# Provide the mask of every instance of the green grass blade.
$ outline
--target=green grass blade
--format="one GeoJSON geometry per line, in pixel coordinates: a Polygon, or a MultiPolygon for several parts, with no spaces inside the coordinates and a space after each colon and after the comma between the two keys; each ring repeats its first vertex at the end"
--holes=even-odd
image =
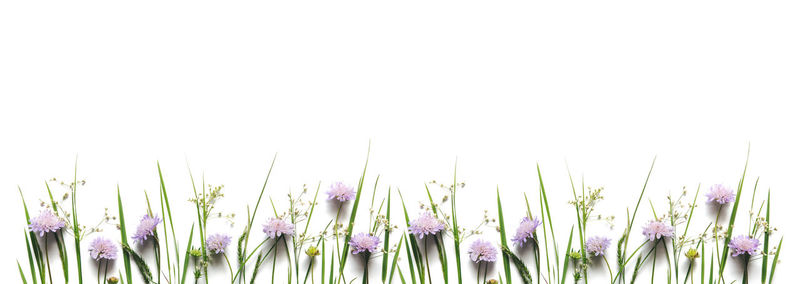
{"type": "Polygon", "coordinates": [[[360,177],[355,199],[353,205],[350,215],[350,219],[347,227],[346,234],[344,239],[344,243],[340,262],[339,273],[342,274],[344,270],[348,255],[349,255],[349,241],[352,235],[352,233],[359,203],[362,191],[369,159],[370,146],[368,146],[367,156],[364,168],[360,177]]]}
{"type": "Polygon", "coordinates": [[[773,260],[770,273],[769,282],[771,284],[773,281],[774,274],[778,263],[783,240],[783,238],[781,238],[774,257],[773,260]]]}
{"type": "MultiPolygon", "coordinates": [[[[118,200],[118,211],[120,223],[120,228],[121,242],[123,246],[127,246],[128,244],[127,240],[125,220],[123,206],[121,199],[121,193],[120,195],[119,185],[117,185],[118,200]]],[[[126,275],[127,283],[132,283],[132,274],[131,269],[130,256],[127,251],[123,250],[123,259],[125,271],[126,275]]]]}
{"type": "Polygon", "coordinates": [[[77,156],[75,161],[74,176],[74,184],[72,190],[71,200],[72,208],[73,225],[73,229],[75,244],[75,250],[77,266],[77,270],[79,283],[83,283],[82,280],[82,262],[80,241],[81,237],[81,233],[79,228],[77,206],[77,199],[76,195],[77,189],[77,156]]]}
{"type": "MultiPolygon", "coordinates": [[[[504,224],[504,220],[501,201],[499,193],[499,187],[498,185],[497,193],[497,197],[498,217],[502,247],[507,250],[507,244],[506,233],[504,224]]],[[[509,262],[509,258],[508,254],[504,253],[503,256],[503,265],[505,273],[506,278],[509,284],[511,283],[511,271],[509,262]]]]}
{"type": "Polygon", "coordinates": [[[191,228],[189,237],[186,249],[184,258],[185,260],[183,264],[183,269],[180,281],[181,281],[181,284],[184,284],[186,279],[189,263],[191,246],[193,237],[194,227],[194,223],[191,228]]]}
{"type": "MultiPolygon", "coordinates": [[[[405,234],[403,234],[397,244],[397,246],[393,259],[391,266],[391,269],[389,273],[388,283],[392,283],[393,276],[397,267],[397,264],[399,257],[402,245],[405,239],[405,234]]],[[[401,282],[405,282],[404,280],[401,282]]]]}
{"type": "MultiPolygon", "coordinates": [[[[729,223],[724,243],[722,244],[726,244],[730,243],[731,236],[739,205],[741,194],[743,188],[744,180],[746,174],[749,161],[750,148],[748,147],[747,156],[746,161],[742,175],[741,179],[740,179],[732,211],[731,211],[729,223]]],[[[721,262],[719,266],[718,272],[721,278],[727,263],[729,247],[726,245],[724,245],[723,253],[719,256],[721,257],[721,262]]]]}
{"type": "Polygon", "coordinates": [[[565,283],[568,267],[569,255],[571,248],[572,240],[573,236],[574,226],[573,226],[570,231],[569,239],[567,243],[567,246],[563,262],[563,264],[561,282],[559,283],[563,284],[565,283]]]}
{"type": "MultiPolygon", "coordinates": [[[[539,180],[540,189],[541,195],[547,215],[548,222],[550,225],[550,230],[551,238],[553,242],[553,250],[555,254],[556,266],[557,271],[558,269],[558,264],[557,260],[559,259],[559,255],[558,248],[556,240],[554,233],[555,230],[553,229],[550,210],[549,209],[549,205],[546,193],[546,190],[544,186],[541,172],[540,167],[537,162],[537,172],[539,180]]],[[[558,282],[558,275],[556,272],[556,278],[557,276],[556,282],[558,282]]]]}
{"type": "Polygon", "coordinates": [[[454,166],[454,171],[453,190],[451,200],[451,217],[453,225],[452,229],[454,244],[454,249],[456,260],[457,273],[458,279],[458,284],[462,283],[462,273],[461,266],[460,249],[460,245],[461,239],[459,235],[460,234],[457,219],[456,201],[457,181],[457,159],[454,166]]]}
{"type": "MultiPolygon", "coordinates": [[[[31,231],[26,229],[26,242],[33,250],[33,254],[35,257],[36,263],[38,267],[39,273],[39,278],[42,284],[46,283],[45,282],[45,265],[42,259],[43,259],[42,253],[36,237],[35,233],[31,231]]],[[[25,199],[20,187],[18,187],[18,191],[20,195],[23,206],[25,218],[25,224],[29,226],[31,217],[30,216],[25,199]]],[[[35,284],[36,280],[35,273],[33,267],[31,268],[32,277],[35,284]]],[[[29,263],[31,258],[29,254],[29,263]]]]}
{"type": "MultiPolygon", "coordinates": [[[[384,282],[386,281],[388,260],[389,242],[391,223],[390,224],[391,201],[391,186],[387,190],[387,201],[386,214],[387,224],[385,225],[384,236],[384,253],[382,261],[382,281],[384,282]]],[[[395,269],[393,265],[392,270],[395,269]]]]}
{"type": "MultiPolygon", "coordinates": [[[[767,271],[769,260],[769,253],[768,255],[769,247],[769,239],[770,233],[768,228],[764,233],[764,242],[763,246],[765,253],[763,257],[762,263],[762,267],[761,280],[762,284],[766,283],[767,277],[767,271]]],[[[767,205],[766,214],[765,220],[768,225],[770,221],[770,215],[771,195],[771,191],[768,191],[767,205]]]]}
{"type": "Polygon", "coordinates": [[[27,281],[20,264],[18,260],[17,262],[19,273],[20,276],[23,284],[27,284],[27,281]]]}

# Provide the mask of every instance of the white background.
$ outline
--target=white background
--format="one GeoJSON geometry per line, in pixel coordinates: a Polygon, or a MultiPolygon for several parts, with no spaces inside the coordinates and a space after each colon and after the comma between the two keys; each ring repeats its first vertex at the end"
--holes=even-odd
{"type": "MultiPolygon", "coordinates": [[[[619,217],[614,232],[600,222],[589,226],[592,233],[617,237],[627,205],[632,207],[654,156],[659,155],[647,195],[663,213],[666,193],[719,183],[735,186],[743,168],[748,142],[753,145],[745,193],[750,193],[756,177],[760,177],[759,201],[770,187],[773,194],[773,222],[787,238],[775,282],[784,283],[793,273],[796,230],[791,227],[800,161],[797,103],[800,51],[798,3],[789,1],[747,2],[675,1],[656,3],[636,1],[543,3],[514,1],[292,2],[107,2],[59,3],[14,1],[0,4],[0,197],[6,250],[0,266],[5,276],[16,272],[15,260],[26,261],[22,245],[23,217],[16,187],[21,186],[32,206],[45,196],[43,180],[50,178],[71,179],[75,155],[79,155],[78,176],[88,181],[78,200],[84,224],[99,220],[105,206],[115,210],[114,189],[120,184],[130,216],[144,214],[144,190],[157,195],[156,160],[161,162],[182,233],[193,220],[187,162],[197,176],[204,172],[207,183],[226,185],[226,197],[218,208],[239,214],[233,232],[240,232],[246,203],[252,205],[273,155],[279,153],[268,191],[277,200],[307,184],[357,181],[369,141],[373,141],[368,180],[381,174],[380,188],[399,187],[413,203],[424,200],[423,182],[452,179],[453,164],[458,158],[459,180],[468,184],[459,198],[461,223],[474,226],[486,208],[495,215],[494,192],[499,185],[512,231],[524,211],[520,192],[536,193],[536,163],[541,164],[562,248],[575,214],[566,203],[570,195],[567,167],[590,186],[604,186],[606,197],[597,210],[619,217]]],[[[698,226],[704,226],[715,214],[703,203],[698,226]]],[[[219,263],[214,268],[221,280],[228,279],[227,271],[219,263]]],[[[465,279],[474,281],[474,267],[466,264],[465,279]]],[[[606,276],[599,264],[593,270],[595,280],[606,276]]],[[[94,280],[94,267],[90,265],[84,276],[94,280]]],[[[372,276],[379,275],[379,261],[374,261],[372,276]]],[[[224,229],[225,223],[217,219],[211,226],[224,229]]],[[[490,227],[484,238],[497,241],[490,227]]],[[[110,225],[103,234],[118,236],[110,225]]]]}

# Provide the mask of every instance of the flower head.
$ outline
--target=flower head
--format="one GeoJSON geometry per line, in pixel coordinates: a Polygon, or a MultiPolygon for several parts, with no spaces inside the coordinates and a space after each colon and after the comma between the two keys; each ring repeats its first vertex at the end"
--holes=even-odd
{"type": "Polygon", "coordinates": [[[468,250],[469,255],[472,261],[477,263],[480,262],[492,262],[496,261],[497,254],[497,250],[490,242],[486,241],[480,239],[473,242],[470,246],[468,250]]]}
{"type": "Polygon", "coordinates": [[[708,199],[707,202],[712,203],[710,202],[715,202],[721,205],[729,203],[735,200],[736,194],[733,190],[728,188],[721,184],[716,184],[711,187],[706,195],[708,199]]]}
{"type": "Polygon", "coordinates": [[[688,259],[693,260],[699,258],[700,256],[699,252],[694,248],[690,248],[685,254],[685,255],[688,259]]]}
{"type": "Polygon", "coordinates": [[[337,182],[332,184],[327,192],[329,201],[335,199],[340,202],[344,202],[349,201],[355,199],[356,192],[355,192],[353,187],[345,184],[341,182],[337,182]]]}
{"type": "Polygon", "coordinates": [[[648,224],[643,227],[643,233],[649,241],[654,241],[663,237],[672,237],[674,234],[674,227],[666,224],[660,221],[650,220],[648,224]]]}
{"type": "Polygon", "coordinates": [[[352,253],[356,254],[364,252],[368,252],[371,253],[377,251],[378,247],[381,242],[379,238],[366,233],[358,233],[350,238],[349,244],[352,248],[352,253]]]}
{"type": "Polygon", "coordinates": [[[607,249],[611,242],[609,238],[597,236],[593,236],[586,240],[585,248],[587,252],[595,255],[596,256],[604,255],[604,251],[607,249]]]}
{"type": "Polygon", "coordinates": [[[91,242],[88,250],[92,258],[98,261],[104,259],[108,260],[112,260],[117,258],[117,247],[115,243],[108,239],[102,237],[98,237],[91,242]]]}
{"type": "Polygon", "coordinates": [[[532,218],[524,217],[521,222],[515,234],[512,238],[512,242],[513,242],[518,246],[523,246],[528,239],[533,239],[535,234],[536,230],[542,223],[537,217],[532,218]]]}
{"type": "Polygon", "coordinates": [[[745,235],[740,235],[733,238],[728,245],[732,251],[731,256],[735,257],[742,254],[753,255],[757,254],[760,246],[760,242],[758,239],[745,235]]]}
{"type": "Polygon", "coordinates": [[[62,219],[57,216],[53,214],[52,210],[42,210],[38,216],[30,219],[28,227],[30,231],[35,233],[42,237],[43,237],[45,233],[51,232],[55,232],[64,227],[67,224],[62,219]]]}
{"type": "Polygon", "coordinates": [[[117,284],[119,281],[120,280],[116,277],[112,276],[107,279],[108,283],[113,284],[117,284]]]}
{"type": "Polygon", "coordinates": [[[263,232],[265,232],[269,238],[275,238],[279,237],[283,235],[288,236],[293,236],[295,227],[294,224],[287,222],[282,219],[276,218],[270,218],[267,223],[263,225],[263,232]]]}
{"type": "Polygon", "coordinates": [[[434,235],[439,232],[445,229],[445,224],[440,220],[436,218],[429,212],[425,212],[416,219],[410,222],[410,225],[408,229],[409,233],[416,235],[419,239],[423,239],[424,235],[434,235]]]}
{"type": "Polygon", "coordinates": [[[320,254],[320,252],[318,248],[314,246],[311,246],[305,251],[306,255],[307,255],[311,257],[319,256],[320,254]]]}
{"type": "Polygon", "coordinates": [[[206,246],[208,250],[216,254],[224,253],[225,249],[229,244],[232,238],[229,236],[217,233],[211,235],[206,238],[206,246]]]}
{"type": "Polygon", "coordinates": [[[158,216],[152,216],[146,213],[142,218],[133,237],[134,243],[138,242],[142,243],[146,240],[148,236],[155,236],[155,231],[157,227],[162,221],[158,216]]]}

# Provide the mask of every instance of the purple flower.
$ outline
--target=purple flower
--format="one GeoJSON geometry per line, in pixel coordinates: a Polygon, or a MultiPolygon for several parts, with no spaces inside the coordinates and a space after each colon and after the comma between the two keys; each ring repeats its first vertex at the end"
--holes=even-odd
{"type": "Polygon", "coordinates": [[[352,253],[356,254],[364,252],[368,252],[371,253],[376,251],[381,242],[379,238],[366,233],[358,233],[350,238],[349,244],[352,248],[352,253]]]}
{"type": "Polygon", "coordinates": [[[512,238],[512,242],[513,242],[518,246],[523,246],[529,238],[533,240],[536,229],[543,223],[536,217],[532,218],[524,217],[521,222],[515,234],[512,238]]]}
{"type": "Polygon", "coordinates": [[[288,236],[292,236],[294,233],[295,225],[278,218],[270,218],[267,223],[263,225],[263,232],[267,234],[268,237],[273,239],[279,237],[283,235],[288,236]]]}
{"type": "Polygon", "coordinates": [[[482,261],[485,262],[496,262],[497,250],[490,242],[479,239],[471,244],[468,250],[469,255],[473,262],[477,263],[482,261]]]}
{"type": "Polygon", "coordinates": [[[346,185],[341,182],[336,182],[330,186],[330,188],[327,192],[329,200],[335,199],[340,202],[344,202],[355,199],[356,194],[353,187],[346,185]]]}
{"type": "Polygon", "coordinates": [[[440,231],[444,230],[445,226],[444,222],[436,218],[429,212],[425,212],[416,219],[410,222],[410,227],[409,225],[408,231],[412,234],[416,235],[419,239],[423,239],[424,235],[434,235],[440,231]]]}
{"type": "Polygon", "coordinates": [[[152,216],[146,213],[142,218],[133,237],[134,243],[142,243],[147,240],[148,236],[155,236],[155,231],[157,227],[162,221],[158,216],[152,216]]]}
{"type": "Polygon", "coordinates": [[[728,245],[732,251],[731,256],[735,257],[739,255],[744,254],[751,255],[758,254],[758,250],[760,246],[760,242],[758,239],[745,235],[740,235],[733,238],[728,245]]]}
{"type": "Polygon", "coordinates": [[[224,253],[225,249],[229,244],[232,238],[229,236],[217,233],[211,235],[206,238],[206,248],[216,254],[224,253]]]}
{"type": "Polygon", "coordinates": [[[721,184],[716,184],[711,187],[706,195],[708,203],[715,202],[721,205],[729,203],[735,200],[736,194],[734,191],[728,188],[721,184]]]}
{"type": "Polygon", "coordinates": [[[102,237],[98,237],[91,242],[88,250],[92,258],[98,261],[104,259],[108,260],[112,260],[117,258],[117,247],[115,243],[108,239],[102,237]]]}
{"type": "Polygon", "coordinates": [[[53,214],[52,210],[45,209],[47,210],[42,210],[38,216],[30,219],[29,222],[28,229],[32,232],[36,233],[41,237],[43,237],[45,233],[51,232],[55,232],[64,227],[67,224],[62,219],[57,216],[53,214]]]}
{"type": "Polygon", "coordinates": [[[654,241],[663,237],[672,237],[674,234],[674,228],[671,226],[664,223],[660,221],[650,220],[647,225],[643,227],[643,233],[649,241],[654,241]]]}
{"type": "Polygon", "coordinates": [[[596,256],[604,255],[604,251],[607,249],[611,242],[609,238],[597,236],[593,236],[586,240],[586,250],[588,253],[592,253],[596,256]]]}

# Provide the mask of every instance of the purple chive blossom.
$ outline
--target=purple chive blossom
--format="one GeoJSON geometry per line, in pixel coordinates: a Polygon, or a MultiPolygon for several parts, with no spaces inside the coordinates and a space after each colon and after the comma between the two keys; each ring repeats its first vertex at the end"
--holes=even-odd
{"type": "Polygon", "coordinates": [[[733,238],[728,245],[732,251],[731,256],[735,257],[742,254],[752,255],[759,254],[758,250],[760,246],[760,242],[758,239],[745,235],[740,235],[733,238]]]}
{"type": "Polygon", "coordinates": [[[30,219],[29,222],[28,229],[32,232],[36,233],[41,237],[43,237],[45,233],[51,232],[55,232],[64,227],[67,224],[62,219],[57,216],[53,214],[52,210],[46,209],[47,210],[42,210],[40,214],[36,217],[30,219]]]}
{"type": "Polygon", "coordinates": [[[368,252],[370,253],[375,252],[378,248],[381,242],[380,238],[371,235],[366,233],[358,233],[350,238],[349,244],[352,248],[352,254],[358,254],[364,252],[368,252]]]}
{"type": "Polygon", "coordinates": [[[142,218],[133,237],[134,243],[142,243],[147,240],[148,236],[155,236],[155,231],[157,227],[162,221],[158,216],[152,216],[146,213],[142,218]]]}
{"type": "Polygon", "coordinates": [[[102,237],[98,237],[91,242],[88,250],[92,258],[98,261],[103,259],[108,260],[113,260],[117,258],[117,247],[115,243],[108,239],[102,237]]]}
{"type": "Polygon", "coordinates": [[[524,217],[521,222],[515,234],[512,238],[512,242],[513,242],[518,246],[523,246],[528,239],[533,239],[535,234],[536,230],[542,223],[537,217],[532,218],[524,217]]]}
{"type": "Polygon", "coordinates": [[[224,253],[225,249],[229,244],[232,238],[229,236],[217,233],[211,235],[206,238],[206,248],[216,254],[224,253]]]}
{"type": "Polygon", "coordinates": [[[596,256],[604,255],[604,251],[608,248],[611,242],[609,238],[597,236],[593,236],[586,240],[586,251],[595,255],[596,256]]]}
{"type": "Polygon", "coordinates": [[[649,241],[654,241],[663,237],[672,237],[674,234],[674,227],[671,226],[659,221],[649,221],[647,225],[643,227],[643,233],[649,241]]]}
{"type": "Polygon", "coordinates": [[[445,229],[445,224],[440,220],[436,218],[429,212],[425,212],[416,219],[410,222],[410,227],[409,225],[408,231],[412,234],[416,235],[419,239],[423,239],[424,235],[434,235],[441,231],[445,229]]]}
{"type": "Polygon", "coordinates": [[[295,225],[278,218],[270,218],[267,223],[263,225],[263,232],[266,233],[269,238],[275,238],[279,237],[283,235],[286,236],[292,236],[294,233],[295,225]]]}
{"type": "Polygon", "coordinates": [[[330,186],[330,188],[327,192],[329,201],[335,199],[340,202],[344,202],[349,201],[355,199],[356,194],[353,187],[346,185],[341,182],[336,182],[330,186]]]}
{"type": "Polygon", "coordinates": [[[710,203],[715,202],[721,205],[729,203],[735,200],[736,193],[731,189],[728,188],[721,184],[716,184],[711,187],[706,195],[708,199],[707,202],[710,203]]]}
{"type": "Polygon", "coordinates": [[[487,241],[481,240],[479,239],[471,244],[468,250],[469,255],[472,261],[477,263],[480,262],[495,262],[497,255],[497,250],[492,244],[487,241]]]}

